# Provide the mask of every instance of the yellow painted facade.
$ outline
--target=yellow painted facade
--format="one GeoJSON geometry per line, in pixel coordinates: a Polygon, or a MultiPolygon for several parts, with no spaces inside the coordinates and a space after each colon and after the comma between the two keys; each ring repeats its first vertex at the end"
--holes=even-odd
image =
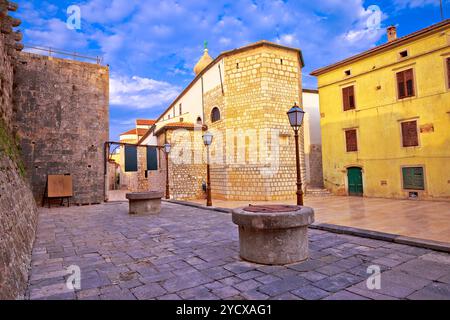
{"type": "Polygon", "coordinates": [[[314,71],[312,75],[318,76],[321,118],[323,169],[325,186],[335,194],[342,195],[349,195],[348,176],[348,167],[358,167],[362,169],[363,195],[370,197],[403,198],[416,197],[420,199],[450,199],[450,85],[448,81],[447,60],[450,56],[450,19],[417,33],[395,40],[390,44],[360,55],[354,59],[350,58],[340,63],[314,71]],[[399,99],[396,74],[407,69],[413,69],[415,96],[399,99]],[[402,167],[423,167],[424,190],[405,189],[402,167]],[[403,147],[401,123],[407,120],[417,120],[418,146],[403,147]],[[343,111],[343,88],[354,85],[355,109],[343,111]],[[347,153],[345,129],[357,129],[357,151],[347,153]],[[399,54],[407,50],[406,58],[399,54]],[[351,74],[345,74],[349,70],[351,74]]]}

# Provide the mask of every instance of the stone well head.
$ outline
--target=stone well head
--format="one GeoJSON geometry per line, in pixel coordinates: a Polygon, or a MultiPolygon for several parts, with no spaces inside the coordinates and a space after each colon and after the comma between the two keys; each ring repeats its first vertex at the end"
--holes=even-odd
{"type": "Polygon", "coordinates": [[[314,222],[314,212],[312,208],[296,206],[276,205],[267,205],[265,206],[252,206],[239,208],[232,210],[232,221],[239,226],[240,255],[243,259],[257,263],[273,265],[282,265],[302,261],[308,259],[308,237],[307,232],[308,226],[314,222]]]}

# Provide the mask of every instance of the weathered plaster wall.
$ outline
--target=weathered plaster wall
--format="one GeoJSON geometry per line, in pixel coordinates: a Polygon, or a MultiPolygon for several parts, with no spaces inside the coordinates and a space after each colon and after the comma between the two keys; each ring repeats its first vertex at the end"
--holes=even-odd
{"type": "Polygon", "coordinates": [[[20,157],[20,152],[15,134],[11,131],[13,110],[13,70],[14,60],[5,47],[5,35],[0,33],[0,300],[22,297],[25,291],[28,278],[28,271],[31,259],[31,252],[35,234],[37,210],[32,193],[27,182],[24,178],[23,166],[20,157]]]}
{"type": "Polygon", "coordinates": [[[109,71],[107,67],[71,60],[59,59],[27,53],[21,53],[14,78],[15,86],[14,94],[17,111],[15,121],[16,128],[20,136],[26,166],[35,199],[40,204],[44,193],[47,175],[71,173],[73,180],[74,202],[80,204],[99,203],[104,200],[104,142],[108,140],[109,71]]]}

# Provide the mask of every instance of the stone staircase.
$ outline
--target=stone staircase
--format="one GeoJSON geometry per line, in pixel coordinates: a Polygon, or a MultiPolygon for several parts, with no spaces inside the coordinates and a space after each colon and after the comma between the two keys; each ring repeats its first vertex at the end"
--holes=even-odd
{"type": "Polygon", "coordinates": [[[330,191],[324,188],[312,187],[308,187],[306,190],[306,196],[319,197],[329,196],[331,195],[330,191]]]}

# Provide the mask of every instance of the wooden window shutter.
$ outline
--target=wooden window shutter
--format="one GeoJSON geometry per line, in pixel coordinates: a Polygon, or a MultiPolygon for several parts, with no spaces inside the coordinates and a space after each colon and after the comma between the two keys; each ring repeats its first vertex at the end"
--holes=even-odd
{"type": "Polygon", "coordinates": [[[402,128],[402,139],[403,147],[407,147],[418,146],[418,138],[417,125],[417,121],[408,121],[406,122],[402,122],[401,124],[402,128]]]}
{"type": "Polygon", "coordinates": [[[447,76],[448,84],[448,88],[450,88],[450,58],[448,58],[446,59],[447,71],[447,76]]]}
{"type": "Polygon", "coordinates": [[[406,91],[408,97],[413,96],[415,95],[414,90],[414,89],[413,70],[411,69],[405,71],[405,75],[406,91]]]}
{"type": "Polygon", "coordinates": [[[398,98],[401,99],[405,97],[406,96],[405,93],[406,93],[405,91],[404,74],[403,72],[399,72],[398,74],[397,72],[397,78],[398,94],[398,98]]]}
{"type": "Polygon", "coordinates": [[[148,171],[153,170],[157,170],[158,168],[158,160],[157,147],[152,146],[148,146],[146,147],[147,155],[146,153],[147,159],[147,169],[148,171]]]}
{"type": "Polygon", "coordinates": [[[345,131],[346,143],[346,148],[347,152],[351,152],[358,151],[357,144],[357,136],[356,131],[354,128],[353,130],[349,130],[345,131]]]}
{"type": "Polygon", "coordinates": [[[344,111],[355,109],[354,87],[355,86],[350,86],[342,89],[343,99],[343,107],[344,111]]]}
{"type": "Polygon", "coordinates": [[[354,86],[352,86],[348,88],[349,94],[349,108],[351,109],[355,109],[355,103],[354,90],[354,86]]]}
{"type": "Polygon", "coordinates": [[[400,99],[413,96],[415,95],[414,80],[413,73],[413,69],[410,69],[397,73],[398,98],[400,99]]]}
{"type": "Polygon", "coordinates": [[[349,110],[349,105],[348,92],[347,88],[343,88],[342,90],[343,98],[343,110],[345,111],[349,110]]]}
{"type": "Polygon", "coordinates": [[[138,170],[137,159],[137,148],[136,146],[132,146],[126,145],[124,149],[125,153],[125,172],[135,172],[138,170]]]}

